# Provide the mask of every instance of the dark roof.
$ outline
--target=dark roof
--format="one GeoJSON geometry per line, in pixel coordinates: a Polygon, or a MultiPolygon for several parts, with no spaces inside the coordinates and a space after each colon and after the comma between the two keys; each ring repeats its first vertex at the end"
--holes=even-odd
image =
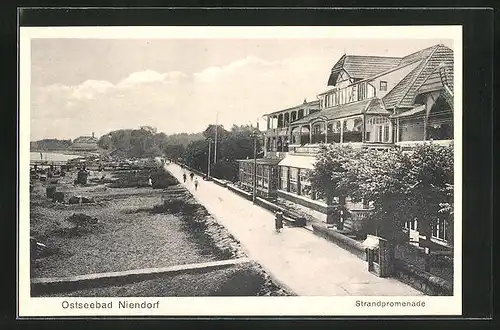
{"type": "Polygon", "coordinates": [[[443,84],[449,87],[452,92],[454,91],[454,69],[453,65],[441,65],[439,69],[440,69],[441,77],[443,84]]]}
{"type": "Polygon", "coordinates": [[[416,52],[406,56],[401,59],[400,67],[401,66],[405,66],[409,64],[413,63],[417,61],[420,61],[428,57],[438,45],[434,45],[434,46],[429,47],[416,52]]]}
{"type": "Polygon", "coordinates": [[[298,110],[308,107],[308,108],[319,109],[320,103],[319,99],[314,101],[306,102],[292,107],[279,110],[269,113],[268,113],[263,116],[268,115],[276,114],[285,111],[298,110]]]}
{"type": "Polygon", "coordinates": [[[372,106],[376,108],[380,101],[381,100],[372,98],[361,101],[346,104],[337,106],[318,112],[309,115],[298,120],[292,123],[293,125],[298,124],[305,124],[310,122],[315,119],[320,118],[325,118],[328,120],[341,118],[364,113],[366,110],[372,106]]]}
{"type": "Polygon", "coordinates": [[[432,72],[426,79],[418,89],[417,92],[419,94],[428,92],[433,91],[437,91],[441,90],[446,86],[448,87],[451,93],[453,93],[453,66],[441,65],[432,72]]]}
{"type": "Polygon", "coordinates": [[[348,55],[343,55],[341,58],[333,67],[327,84],[328,86],[335,85],[339,73],[344,70],[348,73],[351,78],[360,79],[365,79],[398,66],[401,62],[401,58],[395,57],[368,56],[348,55]]]}
{"type": "MultiPolygon", "coordinates": [[[[256,160],[258,165],[277,165],[281,160],[282,159],[268,158],[257,158],[256,160]]],[[[235,160],[238,162],[251,163],[255,162],[254,161],[253,157],[252,159],[245,159],[235,160]]]]}
{"type": "Polygon", "coordinates": [[[418,90],[422,85],[437,68],[442,65],[449,66],[453,66],[453,51],[449,48],[443,45],[434,46],[408,56],[406,58],[421,58],[421,62],[388,93],[383,97],[383,101],[387,109],[392,109],[396,107],[407,108],[413,107],[415,98],[418,94],[418,90]]]}
{"type": "Polygon", "coordinates": [[[377,98],[373,98],[371,103],[369,104],[365,113],[370,114],[381,114],[386,115],[390,114],[384,107],[384,106],[381,100],[377,98]]]}

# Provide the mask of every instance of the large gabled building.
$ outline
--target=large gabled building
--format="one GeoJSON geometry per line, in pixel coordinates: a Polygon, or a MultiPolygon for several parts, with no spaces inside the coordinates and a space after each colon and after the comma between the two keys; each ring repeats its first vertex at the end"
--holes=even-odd
{"type": "Polygon", "coordinates": [[[96,151],[98,150],[98,146],[97,144],[98,140],[95,136],[93,132],[91,136],[81,136],[77,138],[73,141],[71,146],[70,149],[76,151],[96,151]]]}
{"type": "MultiPolygon", "coordinates": [[[[385,149],[395,147],[410,148],[416,144],[431,140],[443,144],[453,143],[453,50],[443,45],[439,44],[402,57],[392,57],[343,55],[332,67],[327,83],[326,90],[318,94],[318,100],[266,114],[268,123],[265,139],[265,159],[275,159],[275,162],[261,160],[262,166],[272,163],[273,168],[265,173],[276,173],[276,191],[267,191],[269,196],[278,195],[314,210],[325,219],[329,206],[323,201],[317,199],[308,180],[308,172],[314,168],[315,156],[320,144],[327,143],[348,144],[356,148],[368,148],[385,149]]],[[[354,213],[362,205],[350,205],[354,213]]]]}

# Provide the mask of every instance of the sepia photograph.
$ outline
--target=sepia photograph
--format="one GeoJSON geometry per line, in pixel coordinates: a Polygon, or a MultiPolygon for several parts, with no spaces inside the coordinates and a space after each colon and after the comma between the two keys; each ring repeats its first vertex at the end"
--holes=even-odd
{"type": "Polygon", "coordinates": [[[20,136],[19,313],[26,316],[133,315],[418,315],[461,313],[461,69],[461,26],[311,27],[198,27],[140,27],[20,28],[20,136]]]}

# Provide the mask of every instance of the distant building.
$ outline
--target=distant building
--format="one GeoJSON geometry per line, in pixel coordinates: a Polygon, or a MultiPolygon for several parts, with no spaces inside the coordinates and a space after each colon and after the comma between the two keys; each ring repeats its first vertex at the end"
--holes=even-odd
{"type": "Polygon", "coordinates": [[[94,135],[92,132],[92,136],[81,136],[75,139],[72,144],[70,148],[71,150],[80,151],[94,151],[98,150],[98,148],[97,144],[98,140],[94,135]]]}

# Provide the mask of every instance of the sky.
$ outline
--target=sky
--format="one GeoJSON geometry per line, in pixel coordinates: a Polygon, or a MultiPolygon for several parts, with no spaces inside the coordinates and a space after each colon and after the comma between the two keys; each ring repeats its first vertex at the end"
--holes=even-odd
{"type": "Polygon", "coordinates": [[[94,132],[97,137],[114,130],[128,128],[134,129],[147,125],[167,134],[200,132],[217,121],[225,127],[259,122],[262,130],[265,124],[262,115],[294,106],[303,102],[316,100],[316,95],[327,89],[327,82],[331,68],[344,53],[355,55],[402,56],[439,43],[453,48],[452,41],[447,39],[337,39],[203,39],[201,35],[199,39],[31,39],[31,141],[46,138],[71,139],[94,132]]]}

